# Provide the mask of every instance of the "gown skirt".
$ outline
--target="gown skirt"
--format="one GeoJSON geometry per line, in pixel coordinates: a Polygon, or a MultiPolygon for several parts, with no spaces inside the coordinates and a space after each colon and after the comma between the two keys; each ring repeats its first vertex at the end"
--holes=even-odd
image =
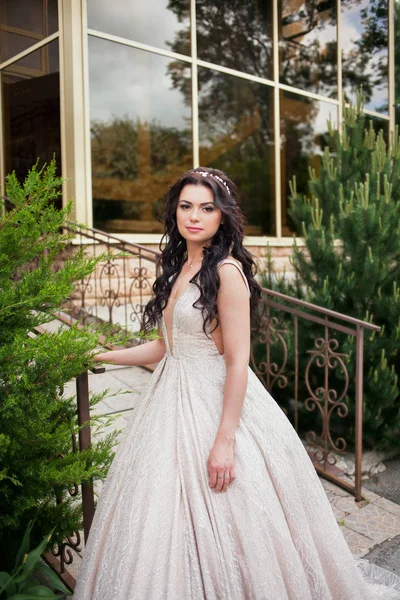
{"type": "Polygon", "coordinates": [[[165,323],[161,323],[167,349],[133,411],[100,494],[89,537],[80,567],[73,600],[400,600],[400,578],[379,567],[353,557],[337,523],[323,487],[308,455],[290,422],[250,368],[245,399],[235,438],[235,479],[225,493],[217,493],[208,486],[207,461],[220,421],[226,372],[224,356],[219,354],[213,340],[203,333],[201,311],[192,306],[198,297],[198,288],[191,283],[176,302],[172,318],[172,343],[169,349],[165,323]]]}

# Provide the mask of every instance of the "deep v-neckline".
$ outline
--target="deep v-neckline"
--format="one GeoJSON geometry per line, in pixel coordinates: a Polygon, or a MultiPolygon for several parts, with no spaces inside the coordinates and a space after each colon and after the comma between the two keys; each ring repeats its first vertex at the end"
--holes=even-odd
{"type": "Polygon", "coordinates": [[[168,332],[165,320],[165,307],[162,313],[162,319],[165,332],[165,337],[168,351],[171,356],[174,356],[173,349],[174,325],[175,321],[175,316],[176,308],[178,304],[186,293],[189,288],[194,284],[189,281],[188,285],[186,287],[176,300],[176,301],[172,309],[171,320],[171,338],[172,342],[171,346],[168,336],[168,332]]]}

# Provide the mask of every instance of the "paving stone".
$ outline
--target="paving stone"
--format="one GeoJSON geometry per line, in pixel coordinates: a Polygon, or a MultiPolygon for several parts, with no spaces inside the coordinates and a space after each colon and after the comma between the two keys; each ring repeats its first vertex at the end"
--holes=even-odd
{"type": "Polygon", "coordinates": [[[337,497],[333,502],[334,506],[339,509],[345,513],[349,514],[357,512],[361,509],[360,508],[355,501],[353,495],[348,497],[337,497]]]}
{"type": "Polygon", "coordinates": [[[70,329],[69,328],[69,327],[58,319],[55,319],[51,321],[50,322],[41,324],[41,327],[47,331],[48,332],[52,333],[56,333],[62,330],[70,329]]]}
{"type": "Polygon", "coordinates": [[[363,487],[361,490],[361,493],[363,497],[371,502],[375,502],[377,500],[381,498],[379,495],[363,487]]]}
{"type": "Polygon", "coordinates": [[[336,496],[345,497],[349,497],[353,498],[353,497],[350,493],[331,482],[327,480],[326,480],[321,477],[320,480],[325,490],[325,491],[330,492],[336,495],[336,496]]]}
{"type": "Polygon", "coordinates": [[[108,395],[106,399],[106,403],[109,408],[108,413],[112,413],[124,411],[129,411],[133,410],[140,396],[138,393],[132,392],[127,391],[126,393],[120,393],[113,395],[108,395]]]}
{"type": "Polygon", "coordinates": [[[117,379],[114,372],[107,372],[100,374],[89,374],[89,388],[90,392],[95,393],[102,393],[106,389],[110,390],[111,394],[120,391],[127,391],[127,386],[122,383],[119,379],[117,379]]]}
{"type": "Polygon", "coordinates": [[[112,374],[114,377],[123,384],[130,389],[137,392],[141,392],[147,385],[149,381],[152,374],[148,371],[139,367],[135,367],[127,370],[120,370],[112,374]]]}
{"type": "Polygon", "coordinates": [[[68,382],[64,385],[63,396],[67,398],[68,397],[75,396],[76,394],[76,380],[74,379],[68,382]]]}
{"type": "Polygon", "coordinates": [[[351,551],[354,556],[361,557],[366,555],[369,551],[375,544],[373,540],[363,535],[352,530],[345,526],[341,526],[340,528],[351,551]]]}
{"type": "Polygon", "coordinates": [[[325,490],[327,498],[330,503],[334,503],[333,502],[337,497],[333,492],[325,490]]]}
{"type": "Polygon", "coordinates": [[[101,401],[91,408],[90,411],[91,415],[107,415],[111,413],[115,412],[108,402],[104,400],[101,400],[101,401]]]}
{"type": "Polygon", "coordinates": [[[345,526],[354,531],[371,539],[377,544],[400,533],[400,519],[376,505],[375,503],[371,503],[356,512],[351,514],[345,518],[345,526]]]}
{"type": "Polygon", "coordinates": [[[400,519],[400,505],[394,503],[387,499],[383,498],[380,498],[373,503],[388,512],[394,515],[399,519],[400,519]]]}
{"type": "Polygon", "coordinates": [[[346,514],[343,510],[341,510],[338,508],[333,504],[331,504],[332,509],[336,519],[339,520],[345,518],[346,514]]]}

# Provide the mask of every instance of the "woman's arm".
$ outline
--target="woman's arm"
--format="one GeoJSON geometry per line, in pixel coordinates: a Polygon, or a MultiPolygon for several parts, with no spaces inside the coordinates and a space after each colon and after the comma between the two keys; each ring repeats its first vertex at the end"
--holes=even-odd
{"type": "Polygon", "coordinates": [[[247,386],[248,372],[248,365],[250,353],[250,314],[248,290],[238,270],[235,266],[228,263],[220,267],[220,288],[218,296],[218,312],[222,333],[226,366],[226,378],[224,390],[223,408],[219,426],[209,463],[210,485],[218,491],[225,491],[235,476],[234,471],[233,452],[235,433],[240,417],[247,386]],[[228,483],[225,482],[229,473],[228,483]],[[221,474],[225,475],[224,482],[221,474]]]}
{"type": "Polygon", "coordinates": [[[163,337],[160,337],[153,341],[130,348],[112,351],[98,354],[94,357],[97,362],[108,362],[119,365],[136,366],[151,364],[158,362],[164,357],[166,350],[165,343],[163,337]]]}

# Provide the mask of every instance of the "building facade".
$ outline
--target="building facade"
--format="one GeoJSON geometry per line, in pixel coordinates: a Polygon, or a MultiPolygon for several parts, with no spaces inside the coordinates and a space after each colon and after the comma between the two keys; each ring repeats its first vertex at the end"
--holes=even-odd
{"type": "Polygon", "coordinates": [[[394,0],[177,0],[0,0],[0,151],[0,177],[2,189],[6,175],[14,170],[22,179],[32,164],[48,162],[54,155],[64,179],[63,201],[73,197],[78,221],[141,243],[157,243],[162,227],[158,220],[167,188],[185,171],[199,165],[217,167],[227,172],[240,189],[246,220],[247,243],[254,247],[291,245],[292,228],[288,214],[289,179],[295,175],[299,192],[306,192],[310,166],[318,171],[329,118],[335,127],[342,119],[340,98],[354,101],[357,89],[362,85],[366,98],[365,110],[376,128],[384,128],[387,138],[394,129],[394,0]]]}

